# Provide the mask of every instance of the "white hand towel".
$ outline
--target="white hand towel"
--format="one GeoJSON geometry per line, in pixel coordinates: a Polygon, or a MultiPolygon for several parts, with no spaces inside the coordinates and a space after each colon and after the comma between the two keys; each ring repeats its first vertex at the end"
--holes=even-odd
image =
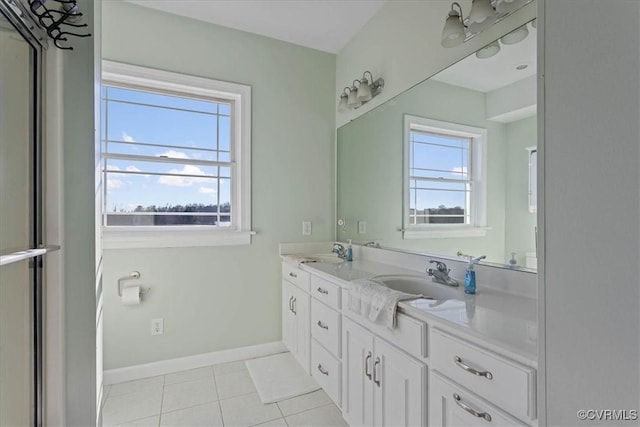
{"type": "Polygon", "coordinates": [[[350,282],[348,296],[348,309],[375,323],[386,325],[390,329],[396,328],[396,317],[397,305],[399,301],[419,298],[423,295],[417,295],[409,294],[394,290],[381,283],[374,280],[366,279],[358,279],[350,282]]]}

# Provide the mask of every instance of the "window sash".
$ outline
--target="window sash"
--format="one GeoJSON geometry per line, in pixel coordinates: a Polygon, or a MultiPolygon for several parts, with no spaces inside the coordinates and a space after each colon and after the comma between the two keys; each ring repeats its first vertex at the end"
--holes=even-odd
{"type": "MultiPolygon", "coordinates": [[[[108,174],[159,176],[169,176],[187,178],[202,178],[214,180],[218,189],[216,204],[218,212],[142,212],[133,210],[129,212],[109,212],[107,208],[108,201],[107,186],[104,186],[103,209],[103,225],[107,227],[113,227],[108,220],[109,216],[151,217],[162,216],[207,217],[205,216],[217,217],[217,224],[204,226],[209,227],[226,229],[235,227],[234,221],[235,169],[236,164],[234,160],[235,144],[233,140],[235,101],[187,94],[142,86],[107,82],[103,82],[104,93],[103,97],[105,112],[104,129],[101,133],[101,138],[104,149],[102,154],[103,164],[103,182],[107,182],[108,174]],[[115,103],[135,105],[152,109],[160,109],[207,115],[214,117],[224,116],[229,118],[230,135],[229,150],[220,150],[220,127],[216,126],[215,144],[208,147],[188,147],[170,144],[157,143],[152,141],[139,142],[135,141],[120,141],[109,138],[109,111],[110,103],[115,103]],[[214,113],[198,110],[165,105],[121,100],[109,98],[109,89],[113,87],[120,89],[166,96],[173,96],[183,99],[194,99],[209,102],[229,105],[229,114],[219,112],[214,113]],[[109,169],[107,160],[124,160],[162,164],[173,164],[218,167],[225,167],[230,169],[229,176],[221,177],[219,168],[218,175],[201,175],[178,173],[143,171],[133,171],[109,169]],[[114,153],[109,151],[110,143],[125,144],[142,147],[155,147],[168,149],[191,150],[216,153],[216,157],[221,153],[229,153],[230,161],[218,161],[183,158],[114,153]],[[231,209],[227,212],[220,211],[220,178],[230,181],[231,209]],[[228,222],[221,225],[221,217],[228,218],[228,222]]],[[[127,227],[136,227],[136,225],[127,225],[127,227]]]]}
{"type": "MultiPolygon", "coordinates": [[[[447,122],[409,115],[404,115],[404,201],[403,238],[408,239],[432,237],[444,237],[450,235],[485,235],[480,231],[486,229],[486,148],[487,130],[467,125],[447,122]],[[442,150],[454,150],[460,152],[457,162],[455,157],[450,158],[444,163],[428,160],[416,162],[416,149],[420,149],[419,157],[430,154],[424,147],[430,145],[437,149],[430,155],[435,156],[442,155],[442,150]],[[438,207],[432,207],[433,214],[429,214],[425,206],[433,203],[419,199],[421,190],[424,197],[430,197],[438,205],[439,191],[448,208],[454,210],[449,214],[438,212],[438,207]],[[465,219],[456,223],[444,223],[447,221],[421,222],[427,217],[434,219],[465,219]],[[415,210],[419,206],[425,209],[415,210]],[[455,210],[456,205],[462,209],[455,210]],[[472,231],[477,229],[479,234],[472,231]],[[452,196],[445,196],[446,192],[452,196]]],[[[435,160],[440,157],[430,157],[435,160]]]]}

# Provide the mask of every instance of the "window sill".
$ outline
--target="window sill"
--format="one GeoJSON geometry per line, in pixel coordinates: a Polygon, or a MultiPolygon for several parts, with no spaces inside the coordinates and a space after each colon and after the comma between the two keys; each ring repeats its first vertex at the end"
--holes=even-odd
{"type": "Polygon", "coordinates": [[[190,227],[186,229],[182,227],[163,227],[159,231],[157,227],[103,227],[103,233],[102,240],[104,249],[163,248],[216,246],[245,245],[251,244],[251,237],[256,232],[248,231],[214,230],[208,227],[190,227]]]}
{"type": "Polygon", "coordinates": [[[455,238],[478,237],[485,237],[488,230],[492,229],[489,227],[444,227],[433,226],[435,227],[405,229],[403,233],[403,239],[407,240],[414,239],[437,238],[455,238]]]}

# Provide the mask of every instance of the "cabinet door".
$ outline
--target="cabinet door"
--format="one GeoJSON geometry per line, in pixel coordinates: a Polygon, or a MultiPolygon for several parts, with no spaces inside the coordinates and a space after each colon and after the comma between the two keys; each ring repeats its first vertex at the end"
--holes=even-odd
{"type": "Polygon", "coordinates": [[[296,336],[296,319],[292,307],[293,300],[295,297],[294,293],[296,288],[290,283],[284,280],[282,282],[282,338],[285,345],[293,354],[297,353],[296,336]]]}
{"type": "Polygon", "coordinates": [[[427,426],[426,408],[427,386],[426,376],[427,370],[426,365],[415,360],[381,339],[376,338],[374,345],[375,352],[373,367],[374,419],[374,426],[427,426]]]}
{"type": "Polygon", "coordinates": [[[296,351],[294,355],[308,374],[310,374],[311,335],[310,328],[310,296],[298,288],[294,288],[293,311],[295,318],[295,331],[296,351]]]}
{"type": "Polygon", "coordinates": [[[526,425],[496,408],[469,391],[447,380],[436,373],[432,373],[429,386],[429,424],[433,426],[453,427],[464,426],[522,426],[526,425]]]}
{"type": "Polygon", "coordinates": [[[373,335],[347,318],[343,318],[343,331],[342,335],[343,343],[343,356],[342,360],[343,368],[343,385],[342,390],[343,402],[343,417],[350,426],[373,426],[373,390],[372,386],[373,350],[373,335]]]}

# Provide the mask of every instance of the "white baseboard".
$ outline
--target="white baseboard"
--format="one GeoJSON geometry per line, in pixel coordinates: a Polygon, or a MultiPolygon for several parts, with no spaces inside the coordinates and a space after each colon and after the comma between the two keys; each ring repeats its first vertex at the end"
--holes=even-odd
{"type": "Polygon", "coordinates": [[[287,351],[286,346],[280,341],[268,343],[208,353],[166,360],[121,368],[106,370],[103,373],[103,384],[108,385],[155,376],[168,374],[180,371],[199,368],[221,363],[231,362],[266,356],[287,351]]]}

